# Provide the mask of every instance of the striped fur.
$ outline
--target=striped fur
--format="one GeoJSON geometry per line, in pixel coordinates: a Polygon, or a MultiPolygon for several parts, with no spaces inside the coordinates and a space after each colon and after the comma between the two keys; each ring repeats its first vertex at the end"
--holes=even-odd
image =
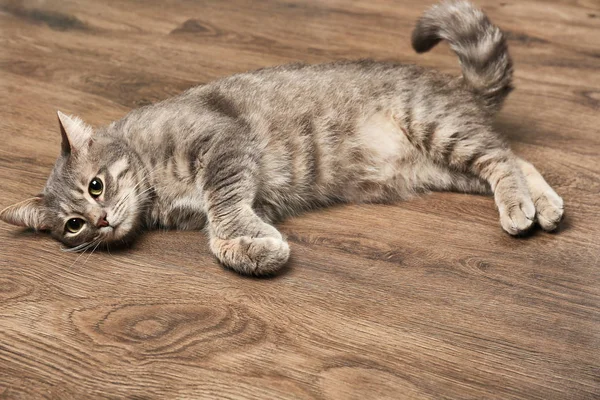
{"type": "Polygon", "coordinates": [[[6,222],[49,230],[55,237],[78,250],[95,243],[112,243],[134,239],[142,228],[207,229],[211,250],[223,264],[241,273],[260,275],[274,272],[287,261],[290,247],[271,223],[304,210],[339,202],[392,202],[429,190],[452,190],[481,193],[493,191],[503,229],[515,236],[529,229],[536,219],[544,230],[555,229],[563,214],[562,201],[532,165],[514,155],[503,138],[492,128],[491,118],[509,92],[512,67],[501,32],[483,14],[467,3],[444,3],[429,10],[418,23],[412,40],[416,51],[426,51],[443,38],[449,41],[463,65],[463,80],[416,66],[368,61],[348,61],[317,65],[293,64],[236,75],[192,89],[171,99],[133,111],[122,119],[95,131],[78,119],[59,114],[64,148],[40,198],[8,207],[0,216],[6,222]],[[77,235],[65,231],[65,223],[75,215],[85,220],[85,226],[77,235]],[[100,197],[90,196],[88,186],[94,178],[104,181],[104,191],[100,197]]]}

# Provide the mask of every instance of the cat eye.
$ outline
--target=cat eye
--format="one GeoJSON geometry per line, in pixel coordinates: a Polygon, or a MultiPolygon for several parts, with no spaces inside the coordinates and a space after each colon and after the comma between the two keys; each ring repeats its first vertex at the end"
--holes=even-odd
{"type": "Polygon", "coordinates": [[[97,177],[96,177],[90,182],[88,190],[91,196],[95,198],[101,195],[103,191],[103,183],[101,179],[97,177]]]}
{"type": "Polygon", "coordinates": [[[67,221],[65,227],[66,230],[71,233],[75,233],[79,232],[82,228],[84,226],[85,222],[83,219],[79,218],[72,218],[67,221]]]}

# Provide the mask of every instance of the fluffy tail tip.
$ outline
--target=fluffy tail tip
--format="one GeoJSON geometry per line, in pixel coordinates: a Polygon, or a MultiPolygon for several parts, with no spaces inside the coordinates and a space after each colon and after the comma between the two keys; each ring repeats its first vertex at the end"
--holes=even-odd
{"type": "Polygon", "coordinates": [[[429,24],[423,19],[420,19],[412,33],[411,41],[413,49],[418,53],[422,53],[426,52],[430,50],[434,47],[442,40],[440,36],[436,27],[429,24]]]}

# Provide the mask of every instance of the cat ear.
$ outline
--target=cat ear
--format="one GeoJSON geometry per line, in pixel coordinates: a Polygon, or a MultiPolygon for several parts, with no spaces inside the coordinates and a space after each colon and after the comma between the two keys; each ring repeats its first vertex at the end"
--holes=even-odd
{"type": "Polygon", "coordinates": [[[13,225],[24,227],[32,228],[36,230],[42,230],[47,229],[46,216],[41,197],[34,197],[12,205],[0,211],[0,220],[13,225]]]}
{"type": "Polygon", "coordinates": [[[62,142],[61,146],[63,154],[69,154],[76,151],[85,149],[87,144],[91,138],[93,133],[93,129],[79,118],[74,116],[69,116],[59,111],[57,112],[62,138],[62,142]]]}

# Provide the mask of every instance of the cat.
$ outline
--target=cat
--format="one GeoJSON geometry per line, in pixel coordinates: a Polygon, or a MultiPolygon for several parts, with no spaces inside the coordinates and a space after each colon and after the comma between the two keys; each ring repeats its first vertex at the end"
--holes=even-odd
{"type": "Polygon", "coordinates": [[[514,236],[528,231],[536,221],[547,232],[556,229],[563,215],[563,201],[531,164],[513,154],[505,140],[490,124],[512,88],[513,66],[503,34],[486,16],[466,1],[436,4],[419,19],[412,35],[412,47],[421,54],[445,39],[461,61],[462,77],[453,77],[414,65],[369,61],[342,61],[318,65],[292,64],[239,74],[193,88],[176,97],[132,111],[122,119],[95,130],[78,118],[57,112],[62,139],[60,155],[41,194],[4,209],[0,214],[0,219],[11,224],[47,231],[77,252],[102,244],[126,243],[138,236],[143,228],[206,229],[211,250],[222,264],[242,274],[265,275],[274,273],[288,261],[290,247],[272,223],[304,210],[342,202],[393,202],[427,190],[449,190],[478,193],[493,193],[503,230],[514,236]]]}

